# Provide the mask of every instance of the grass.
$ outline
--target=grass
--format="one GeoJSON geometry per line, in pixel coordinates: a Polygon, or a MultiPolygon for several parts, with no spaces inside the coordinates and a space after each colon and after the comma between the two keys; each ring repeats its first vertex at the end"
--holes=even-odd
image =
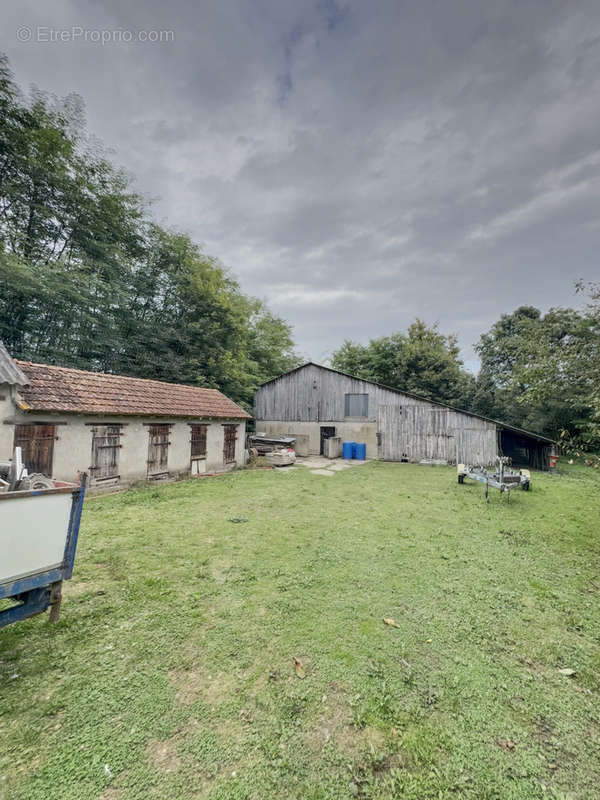
{"type": "Polygon", "coordinates": [[[298,798],[316,800],[351,798],[597,799],[600,773],[599,475],[591,470],[567,468],[558,476],[535,475],[531,493],[514,492],[509,505],[496,491],[486,506],[480,484],[457,485],[455,470],[373,462],[324,478],[299,467],[291,472],[241,471],[218,478],[138,490],[86,502],[74,580],[66,585],[61,620],[55,627],[40,617],[0,630],[0,797],[7,800],[98,798],[105,800],[298,798]],[[296,676],[293,659],[300,659],[307,677],[296,676]],[[561,667],[577,670],[572,678],[559,673],[561,667]],[[383,618],[393,618],[399,627],[385,626],[383,618]]]}

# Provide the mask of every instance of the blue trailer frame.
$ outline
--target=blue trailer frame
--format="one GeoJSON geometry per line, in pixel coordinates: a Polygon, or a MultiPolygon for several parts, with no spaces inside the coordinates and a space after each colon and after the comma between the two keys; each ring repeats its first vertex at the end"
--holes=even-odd
{"type": "MultiPolygon", "coordinates": [[[[60,610],[62,581],[72,577],[85,491],[87,475],[83,474],[80,486],[74,490],[62,488],[28,491],[20,496],[33,496],[56,493],[72,492],[72,500],[63,560],[59,567],[15,580],[0,585],[0,599],[10,599],[16,601],[16,605],[0,611],[0,628],[43,612],[50,608],[50,621],[54,622],[58,620],[60,610]]],[[[10,501],[10,494],[2,496],[3,501],[10,501]]]]}

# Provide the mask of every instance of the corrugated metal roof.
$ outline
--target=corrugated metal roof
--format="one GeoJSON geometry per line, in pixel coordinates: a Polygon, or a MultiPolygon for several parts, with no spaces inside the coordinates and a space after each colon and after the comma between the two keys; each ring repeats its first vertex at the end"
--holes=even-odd
{"type": "Polygon", "coordinates": [[[22,401],[21,410],[80,413],[103,415],[122,415],[199,418],[250,419],[250,415],[218,390],[164,382],[27,362],[17,361],[18,365],[28,378],[28,386],[19,391],[22,401]]]}
{"type": "Polygon", "coordinates": [[[417,394],[392,387],[340,371],[333,368],[322,365],[309,361],[275,378],[263,383],[260,388],[280,379],[280,378],[291,374],[308,366],[312,366],[316,367],[376,386],[378,386],[389,391],[404,395],[428,402],[433,404],[439,406],[463,413],[495,424],[503,429],[529,437],[548,444],[556,444],[555,440],[537,433],[528,431],[479,414],[452,406],[417,394]]]}
{"type": "Polygon", "coordinates": [[[12,385],[26,385],[28,381],[25,375],[11,357],[0,339],[0,384],[4,383],[12,385]]]}

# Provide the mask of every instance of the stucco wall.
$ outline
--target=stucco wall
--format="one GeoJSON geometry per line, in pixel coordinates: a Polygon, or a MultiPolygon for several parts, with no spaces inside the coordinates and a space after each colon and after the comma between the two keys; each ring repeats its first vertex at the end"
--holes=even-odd
{"type": "Polygon", "coordinates": [[[53,476],[60,480],[71,481],[75,479],[78,471],[88,471],[92,456],[92,424],[123,424],[119,455],[119,471],[121,482],[126,484],[147,478],[149,423],[172,423],[168,455],[168,472],[173,475],[182,475],[190,472],[190,422],[199,422],[207,424],[207,455],[202,472],[217,472],[232,468],[223,461],[224,424],[237,424],[235,463],[240,466],[244,464],[245,430],[245,420],[210,420],[200,419],[186,420],[119,417],[96,417],[89,415],[26,413],[19,410],[11,399],[10,387],[0,386],[0,412],[0,461],[12,457],[15,423],[44,422],[57,425],[57,439],[54,443],[53,476]]]}
{"type": "Polygon", "coordinates": [[[287,422],[262,420],[256,422],[256,431],[274,435],[307,435],[309,439],[309,454],[318,454],[320,450],[320,427],[335,427],[336,435],[341,437],[343,441],[353,441],[367,444],[367,458],[376,459],[378,454],[377,443],[377,424],[373,422],[350,422],[330,421],[310,422],[287,422]]]}

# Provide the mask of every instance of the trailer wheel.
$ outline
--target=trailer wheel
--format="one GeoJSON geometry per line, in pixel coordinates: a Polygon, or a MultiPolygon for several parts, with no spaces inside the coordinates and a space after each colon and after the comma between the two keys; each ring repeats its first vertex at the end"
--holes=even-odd
{"type": "Polygon", "coordinates": [[[464,478],[465,476],[461,474],[459,474],[458,477],[458,482],[459,484],[463,484],[464,482],[464,478]]]}
{"type": "Polygon", "coordinates": [[[531,482],[527,481],[522,484],[522,490],[525,491],[529,491],[530,487],[530,483],[531,482]]]}

